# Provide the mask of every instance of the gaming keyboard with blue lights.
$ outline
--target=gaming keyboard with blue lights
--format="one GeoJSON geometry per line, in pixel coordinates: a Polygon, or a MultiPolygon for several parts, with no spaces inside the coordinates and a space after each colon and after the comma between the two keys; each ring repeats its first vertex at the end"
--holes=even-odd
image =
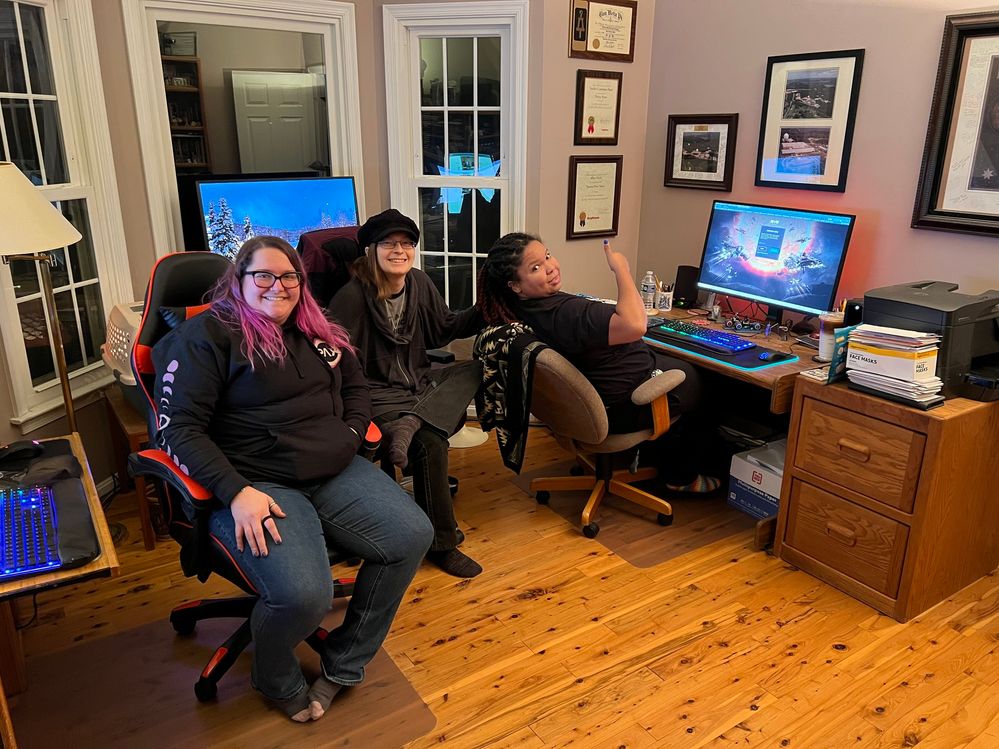
{"type": "Polygon", "coordinates": [[[739,352],[755,347],[754,343],[741,336],[679,320],[672,320],[650,327],[646,333],[646,337],[668,343],[677,343],[694,345],[710,351],[726,355],[733,355],[739,352]]]}
{"type": "Polygon", "coordinates": [[[2,546],[0,553],[0,580],[7,578],[59,568],[62,564],[59,553],[55,505],[52,490],[48,487],[35,486],[9,489],[0,488],[0,539],[2,546]]]}

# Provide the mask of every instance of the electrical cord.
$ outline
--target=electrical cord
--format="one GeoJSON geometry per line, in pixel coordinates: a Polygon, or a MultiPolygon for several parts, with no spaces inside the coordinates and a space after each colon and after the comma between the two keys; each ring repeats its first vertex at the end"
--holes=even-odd
{"type": "Polygon", "coordinates": [[[36,621],[38,612],[37,597],[37,593],[32,593],[32,600],[33,612],[31,618],[25,623],[15,623],[15,630],[21,630],[27,628],[33,625],[36,621]]]}

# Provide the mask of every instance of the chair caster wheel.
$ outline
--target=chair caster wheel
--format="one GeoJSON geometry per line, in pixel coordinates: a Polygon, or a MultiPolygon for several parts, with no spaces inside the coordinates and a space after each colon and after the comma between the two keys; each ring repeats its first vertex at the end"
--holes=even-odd
{"type": "Polygon", "coordinates": [[[582,532],[584,536],[591,539],[595,538],[598,534],[600,529],[598,524],[595,522],[590,522],[590,523],[582,527],[582,532]]]}
{"type": "Polygon", "coordinates": [[[668,515],[660,512],[657,516],[657,521],[660,526],[668,526],[672,525],[674,518],[672,514],[668,515]]]}
{"type": "Polygon", "coordinates": [[[448,483],[450,496],[454,498],[458,492],[459,481],[456,477],[448,475],[448,483]]]}
{"type": "Polygon", "coordinates": [[[195,683],[194,687],[195,695],[200,702],[207,702],[215,699],[217,695],[217,684],[213,682],[202,679],[195,683]]]}
{"type": "Polygon", "coordinates": [[[575,476],[580,476],[584,475],[584,469],[579,464],[574,464],[569,470],[570,475],[575,476]]]}
{"type": "Polygon", "coordinates": [[[550,492],[543,490],[536,492],[535,498],[538,504],[543,505],[548,505],[550,498],[550,492]]]}
{"type": "Polygon", "coordinates": [[[178,635],[184,636],[188,636],[194,633],[196,626],[196,621],[188,618],[176,618],[171,617],[171,624],[178,635]]]}

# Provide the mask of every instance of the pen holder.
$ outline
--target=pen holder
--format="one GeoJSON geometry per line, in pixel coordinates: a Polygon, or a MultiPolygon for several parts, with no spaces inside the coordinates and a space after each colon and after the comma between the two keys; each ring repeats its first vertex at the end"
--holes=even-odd
{"type": "Polygon", "coordinates": [[[654,299],[654,308],[660,311],[668,311],[672,309],[673,295],[673,291],[656,291],[654,299]]]}

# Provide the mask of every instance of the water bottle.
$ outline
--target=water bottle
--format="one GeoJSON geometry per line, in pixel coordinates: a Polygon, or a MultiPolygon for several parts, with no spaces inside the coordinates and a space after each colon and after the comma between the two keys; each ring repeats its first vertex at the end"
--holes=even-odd
{"type": "Polygon", "coordinates": [[[654,274],[651,270],[647,270],[640,284],[640,292],[644,305],[647,310],[652,310],[654,306],[656,287],[656,282],[654,274]]]}

